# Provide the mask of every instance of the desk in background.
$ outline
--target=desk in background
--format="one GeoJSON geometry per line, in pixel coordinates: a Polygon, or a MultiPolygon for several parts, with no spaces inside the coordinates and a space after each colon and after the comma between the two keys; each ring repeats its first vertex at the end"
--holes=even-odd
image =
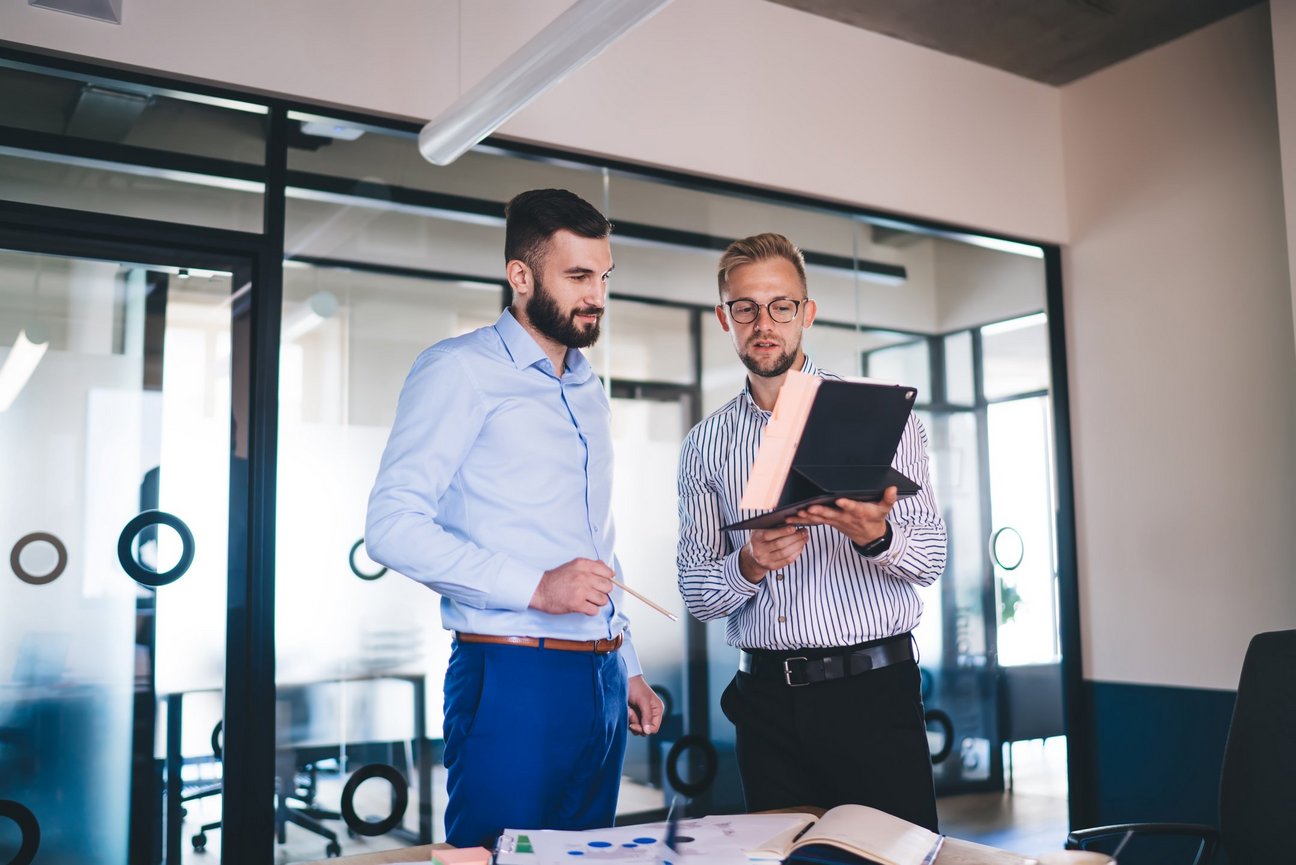
{"type": "MultiPolygon", "coordinates": [[[[433,762],[431,742],[426,735],[426,680],[423,674],[388,673],[348,679],[331,679],[322,683],[280,684],[276,687],[280,693],[319,684],[325,685],[340,681],[365,681],[379,679],[392,679],[408,682],[413,688],[413,725],[411,740],[414,746],[414,770],[418,775],[418,831],[400,836],[426,846],[432,839],[432,776],[433,762]]],[[[166,781],[166,829],[165,846],[167,862],[180,862],[183,845],[182,806],[182,733],[184,692],[165,695],[167,707],[167,733],[165,765],[166,781]]],[[[288,741],[280,746],[286,749],[310,746],[317,743],[288,741]]],[[[398,827],[389,834],[399,835],[404,831],[398,827]]],[[[373,860],[379,862],[401,862],[397,859],[373,860]]],[[[329,862],[342,861],[330,858],[329,862]]],[[[430,859],[430,851],[425,858],[430,859]]]]}

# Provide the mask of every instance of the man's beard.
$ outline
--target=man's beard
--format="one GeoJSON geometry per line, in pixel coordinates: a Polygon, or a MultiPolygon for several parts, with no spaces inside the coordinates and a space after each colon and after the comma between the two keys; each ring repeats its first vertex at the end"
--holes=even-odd
{"type": "Polygon", "coordinates": [[[593,345],[599,337],[603,310],[596,307],[578,307],[565,314],[552,295],[547,291],[537,276],[533,296],[527,306],[526,314],[530,322],[540,333],[566,347],[580,349],[593,345]],[[598,317],[590,328],[578,325],[574,319],[578,315],[593,315],[598,317]]]}
{"type": "Polygon", "coordinates": [[[762,361],[747,352],[740,352],[740,358],[749,371],[761,377],[774,378],[782,375],[788,371],[794,363],[800,346],[798,341],[798,346],[775,357],[770,361],[764,361],[767,365],[761,366],[762,361]]]}

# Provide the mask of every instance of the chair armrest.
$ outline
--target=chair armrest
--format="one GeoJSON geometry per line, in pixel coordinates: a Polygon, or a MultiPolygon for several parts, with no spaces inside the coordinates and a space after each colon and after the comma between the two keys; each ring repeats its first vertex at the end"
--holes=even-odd
{"type": "Polygon", "coordinates": [[[1200,839],[1200,844],[1191,865],[1211,865],[1219,839],[1219,831],[1214,827],[1202,824],[1164,823],[1127,823],[1071,831],[1066,838],[1065,850],[1085,850],[1091,842],[1120,837],[1120,841],[1110,855],[1116,859],[1129,841],[1136,837],[1159,836],[1180,836],[1200,839]]]}

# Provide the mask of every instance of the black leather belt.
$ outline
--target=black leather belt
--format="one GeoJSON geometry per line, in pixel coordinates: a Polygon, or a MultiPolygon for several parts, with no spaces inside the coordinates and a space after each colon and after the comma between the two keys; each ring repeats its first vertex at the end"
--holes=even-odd
{"type": "Polygon", "coordinates": [[[835,653],[831,650],[810,650],[816,657],[808,657],[803,654],[740,650],[739,670],[761,679],[782,682],[791,687],[796,687],[853,676],[898,663],[915,660],[911,636],[906,634],[879,643],[841,650],[835,653]]]}

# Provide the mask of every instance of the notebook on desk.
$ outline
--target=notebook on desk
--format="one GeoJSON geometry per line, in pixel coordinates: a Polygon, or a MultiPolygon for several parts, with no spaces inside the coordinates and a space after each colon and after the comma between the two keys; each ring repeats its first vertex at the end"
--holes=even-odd
{"type": "Polygon", "coordinates": [[[918,393],[913,387],[858,380],[831,380],[793,370],[786,379],[765,432],[738,508],[766,511],[721,527],[726,531],[777,527],[802,508],[846,498],[865,501],[879,501],[888,487],[895,486],[900,497],[916,494],[922,486],[891,467],[918,393]]]}

